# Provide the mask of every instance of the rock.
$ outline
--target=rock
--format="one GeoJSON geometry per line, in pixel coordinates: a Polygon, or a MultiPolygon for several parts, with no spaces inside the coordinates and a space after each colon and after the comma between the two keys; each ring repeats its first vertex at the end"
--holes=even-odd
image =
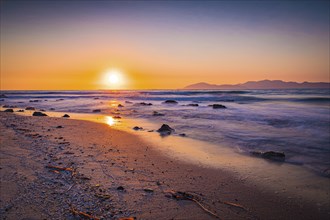
{"type": "Polygon", "coordinates": [[[4,101],[4,99],[0,99],[0,101],[4,101]]]}
{"type": "Polygon", "coordinates": [[[165,114],[157,112],[158,111],[154,111],[153,114],[153,116],[164,116],[165,114]]]}
{"type": "Polygon", "coordinates": [[[64,114],[62,117],[68,118],[71,117],[67,114],[64,114]]]}
{"type": "Polygon", "coordinates": [[[99,112],[101,112],[101,110],[99,109],[94,109],[93,111],[94,113],[99,112]]]}
{"type": "Polygon", "coordinates": [[[121,104],[118,104],[118,107],[125,107],[121,104]]]}
{"type": "Polygon", "coordinates": [[[9,98],[4,94],[0,94],[0,98],[9,98]]]}
{"type": "Polygon", "coordinates": [[[122,191],[124,190],[124,187],[123,186],[119,186],[118,188],[117,186],[117,190],[122,191]]]}
{"type": "Polygon", "coordinates": [[[35,112],[34,111],[33,116],[49,116],[47,114],[40,112],[35,112]]]}
{"type": "Polygon", "coordinates": [[[56,109],[54,108],[50,108],[51,111],[54,111],[56,109]]]}
{"type": "Polygon", "coordinates": [[[178,104],[178,102],[174,100],[167,100],[163,103],[168,104],[178,104]]]}
{"type": "Polygon", "coordinates": [[[152,103],[148,103],[143,102],[134,104],[135,105],[150,106],[152,105],[152,103]]]}
{"type": "Polygon", "coordinates": [[[25,110],[21,109],[16,112],[25,112],[23,111],[25,110]]]}
{"type": "Polygon", "coordinates": [[[155,191],[152,189],[148,188],[144,188],[143,190],[148,193],[153,193],[155,191]]]}
{"type": "Polygon", "coordinates": [[[226,109],[227,107],[223,105],[219,104],[215,104],[211,105],[208,105],[214,108],[212,109],[226,109]]]}
{"type": "Polygon", "coordinates": [[[121,119],[121,116],[113,116],[113,119],[121,119]]]}
{"type": "Polygon", "coordinates": [[[64,127],[60,125],[55,128],[62,128],[64,127]]]}
{"type": "Polygon", "coordinates": [[[179,133],[179,136],[184,137],[187,135],[185,133],[181,133],[180,135],[179,133]]]}
{"type": "Polygon", "coordinates": [[[168,135],[175,131],[175,130],[168,125],[167,124],[163,124],[157,131],[158,132],[164,135],[164,134],[167,135],[168,135]]]}
{"type": "Polygon", "coordinates": [[[13,109],[7,109],[5,110],[3,111],[5,112],[14,112],[13,109]]]}
{"type": "Polygon", "coordinates": [[[46,111],[44,109],[40,109],[40,111],[46,111]]]}
{"type": "Polygon", "coordinates": [[[133,104],[132,103],[131,101],[125,101],[125,103],[129,104],[133,104]]]}
{"type": "Polygon", "coordinates": [[[94,100],[98,100],[100,98],[96,97],[95,96],[94,100]]]}
{"type": "Polygon", "coordinates": [[[193,104],[189,104],[186,106],[198,107],[199,105],[200,104],[195,104],[191,103],[193,104]]]}
{"type": "Polygon", "coordinates": [[[35,108],[33,107],[26,107],[25,110],[35,110],[35,108]]]}
{"type": "Polygon", "coordinates": [[[29,100],[29,102],[39,102],[39,100],[29,100]]]}
{"type": "Polygon", "coordinates": [[[285,159],[285,154],[282,152],[269,151],[263,152],[256,151],[252,151],[251,154],[255,156],[261,157],[267,159],[273,160],[284,161],[285,159]]]}
{"type": "Polygon", "coordinates": [[[144,128],[136,126],[132,128],[134,129],[132,130],[137,130],[135,131],[139,130],[142,130],[144,128]]]}

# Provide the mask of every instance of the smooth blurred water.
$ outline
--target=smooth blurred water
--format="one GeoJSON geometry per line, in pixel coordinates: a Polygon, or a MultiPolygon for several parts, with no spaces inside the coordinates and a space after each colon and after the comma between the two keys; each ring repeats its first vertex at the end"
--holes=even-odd
{"type": "Polygon", "coordinates": [[[1,91],[9,98],[3,98],[2,105],[14,105],[20,107],[31,106],[48,111],[53,108],[57,111],[65,112],[92,113],[94,109],[101,109],[101,113],[92,114],[120,115],[124,117],[140,118],[147,119],[159,125],[166,123],[175,129],[177,134],[184,133],[189,137],[233,148],[239,153],[248,154],[251,150],[266,151],[272,150],[285,152],[286,156],[286,162],[303,166],[323,174],[330,171],[330,89],[300,89],[298,90],[253,90],[231,91],[227,90],[221,91],[196,90],[192,91],[182,90],[110,91],[1,91]],[[227,109],[213,109],[210,104],[224,104],[227,109]],[[164,104],[163,102],[170,99],[176,100],[179,104],[164,104]],[[165,116],[153,116],[153,110],[165,114],[165,116]],[[149,106],[138,105],[142,102],[153,103],[149,106]],[[186,106],[193,103],[200,106],[186,106]],[[124,105],[124,107],[118,107],[118,103],[124,105]],[[38,102],[30,102],[30,100],[38,100],[38,102]]]}

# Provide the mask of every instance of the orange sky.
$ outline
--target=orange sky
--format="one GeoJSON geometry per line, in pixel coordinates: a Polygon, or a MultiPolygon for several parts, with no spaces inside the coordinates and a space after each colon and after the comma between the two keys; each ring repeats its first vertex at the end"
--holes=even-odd
{"type": "Polygon", "coordinates": [[[122,69],[124,81],[120,89],[174,89],[198,82],[208,82],[213,84],[240,83],[251,80],[276,79],[287,81],[329,81],[329,29],[325,27],[329,24],[329,11],[325,13],[318,7],[310,8],[315,14],[301,14],[301,8],[280,8],[273,14],[279,16],[262,23],[258,20],[267,15],[252,16],[253,11],[260,12],[254,7],[250,7],[251,13],[242,16],[240,5],[215,5],[220,8],[226,7],[240,14],[233,18],[228,14],[212,14],[212,7],[199,7],[190,2],[190,10],[186,10],[184,1],[177,5],[173,2],[166,6],[141,3],[135,7],[113,3],[106,5],[99,3],[88,2],[78,8],[74,5],[52,5],[56,3],[39,3],[33,7],[17,5],[5,1],[1,8],[1,90],[48,89],[111,89],[111,85],[102,81],[105,70],[115,68],[122,69]],[[289,17],[278,12],[285,9],[293,10],[289,17]],[[65,8],[55,13],[51,10],[55,7],[65,8]]]}

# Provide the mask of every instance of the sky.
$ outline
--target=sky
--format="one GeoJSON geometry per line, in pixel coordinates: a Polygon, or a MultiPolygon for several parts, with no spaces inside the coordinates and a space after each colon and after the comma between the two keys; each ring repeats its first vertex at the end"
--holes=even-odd
{"type": "Polygon", "coordinates": [[[0,40],[1,90],[35,90],[134,89],[178,89],[193,83],[204,82],[215,84],[233,84],[266,79],[303,82],[329,82],[329,1],[306,0],[246,1],[126,1],[77,0],[37,1],[1,0],[0,6],[1,12],[0,40]],[[113,71],[120,77],[112,82],[107,79],[113,71]]]}

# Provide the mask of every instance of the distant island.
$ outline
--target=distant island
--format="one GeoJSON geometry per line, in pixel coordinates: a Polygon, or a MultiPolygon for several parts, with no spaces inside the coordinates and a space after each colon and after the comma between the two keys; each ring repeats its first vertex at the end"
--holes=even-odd
{"type": "Polygon", "coordinates": [[[326,82],[305,82],[301,83],[293,82],[286,82],[279,80],[264,80],[260,81],[249,81],[245,83],[239,84],[225,84],[219,85],[202,82],[186,86],[184,89],[205,89],[209,90],[226,89],[302,89],[306,88],[307,89],[326,88],[330,89],[330,83],[326,82]]]}

